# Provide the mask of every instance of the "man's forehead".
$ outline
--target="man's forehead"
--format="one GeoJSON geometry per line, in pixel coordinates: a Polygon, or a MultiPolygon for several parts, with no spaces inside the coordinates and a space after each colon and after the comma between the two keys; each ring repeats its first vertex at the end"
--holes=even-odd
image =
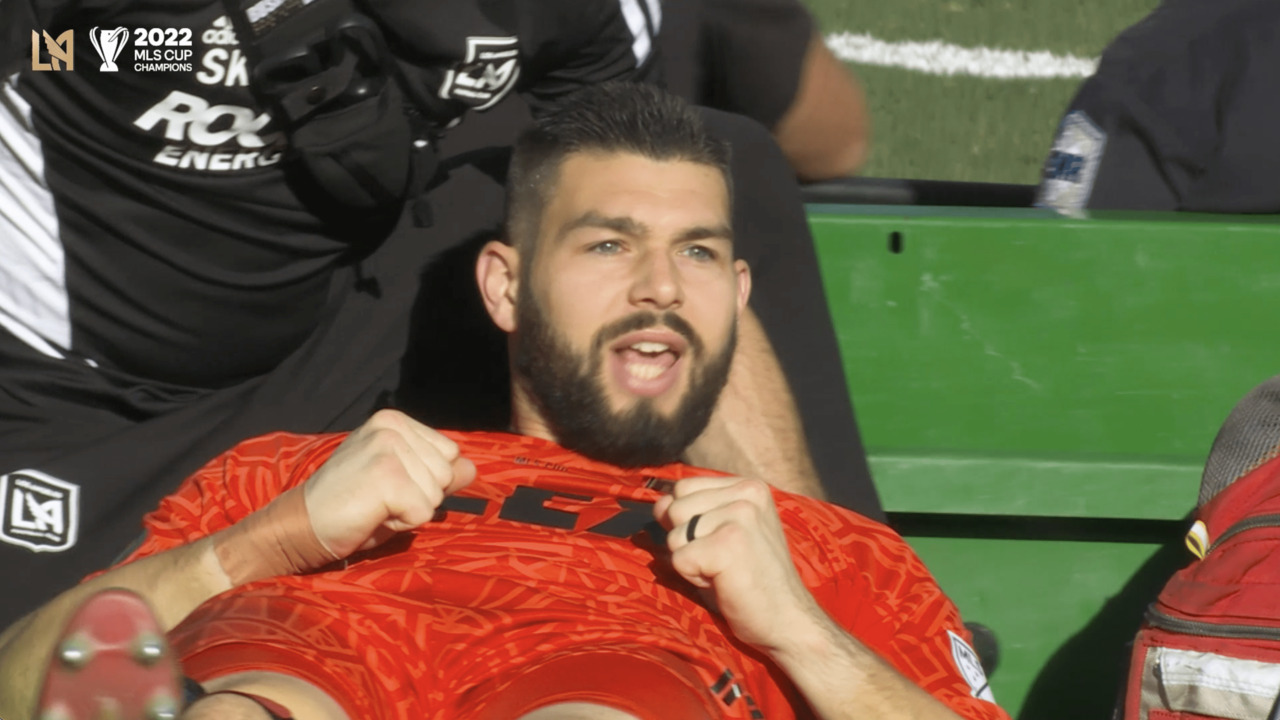
{"type": "Polygon", "coordinates": [[[723,173],[718,166],[684,157],[656,158],[637,151],[625,150],[611,150],[585,149],[568,153],[561,162],[561,174],[562,178],[567,168],[573,175],[586,176],[594,176],[606,173],[612,168],[624,165],[641,166],[647,167],[660,174],[670,174],[681,172],[707,173],[708,178],[715,176],[723,187],[724,183],[723,173]]]}
{"type": "Polygon", "coordinates": [[[584,212],[584,208],[569,208],[570,203],[586,202],[592,204],[591,210],[601,216],[613,216],[634,205],[638,197],[645,197],[644,209],[678,208],[687,213],[723,216],[724,224],[728,222],[729,188],[721,170],[716,166],[682,158],[656,159],[637,153],[623,151],[613,152],[581,151],[566,157],[549,201],[567,211],[584,212]]]}

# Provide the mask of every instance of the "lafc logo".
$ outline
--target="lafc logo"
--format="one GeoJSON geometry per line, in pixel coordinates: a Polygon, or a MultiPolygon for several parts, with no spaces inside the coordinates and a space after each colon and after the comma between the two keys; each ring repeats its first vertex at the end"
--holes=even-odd
{"type": "Polygon", "coordinates": [[[33,71],[61,71],[65,62],[65,70],[74,71],[74,31],[69,29],[64,32],[55,39],[45,30],[38,34],[34,29],[31,33],[31,67],[33,71]],[[50,57],[48,62],[42,61],[41,45],[50,57]]]}
{"type": "Polygon", "coordinates": [[[0,476],[0,541],[27,548],[35,552],[60,552],[74,546],[77,539],[79,499],[79,487],[75,485],[35,470],[22,470],[0,476]]]}
{"type": "Polygon", "coordinates": [[[441,98],[462,101],[477,110],[485,110],[498,102],[514,87],[519,76],[518,46],[516,37],[473,37],[467,37],[467,54],[465,60],[448,71],[439,92],[441,98]]]}

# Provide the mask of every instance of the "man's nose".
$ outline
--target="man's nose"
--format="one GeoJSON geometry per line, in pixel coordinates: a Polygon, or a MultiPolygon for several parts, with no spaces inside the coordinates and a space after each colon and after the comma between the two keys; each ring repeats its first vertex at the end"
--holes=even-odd
{"type": "Polygon", "coordinates": [[[683,300],[682,282],[675,258],[665,252],[644,252],[637,259],[630,295],[630,299],[633,304],[663,309],[679,306],[683,300]]]}

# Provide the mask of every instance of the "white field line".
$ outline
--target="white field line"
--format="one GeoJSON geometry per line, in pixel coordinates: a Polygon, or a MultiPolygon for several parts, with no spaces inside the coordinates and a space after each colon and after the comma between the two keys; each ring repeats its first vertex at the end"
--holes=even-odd
{"type": "Polygon", "coordinates": [[[984,47],[968,48],[937,41],[917,42],[913,41],[895,42],[882,41],[869,35],[841,32],[826,35],[827,45],[837,57],[846,62],[899,68],[937,75],[966,75],[989,78],[1016,79],[1083,78],[1091,75],[1096,71],[1097,59],[1055,54],[1045,51],[1025,51],[996,49],[984,47]]]}

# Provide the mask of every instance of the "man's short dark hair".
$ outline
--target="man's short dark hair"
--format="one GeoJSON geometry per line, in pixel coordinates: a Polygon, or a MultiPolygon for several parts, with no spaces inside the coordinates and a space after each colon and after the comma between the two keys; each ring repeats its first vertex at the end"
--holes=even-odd
{"type": "Polygon", "coordinates": [[[556,109],[524,131],[516,143],[508,175],[505,232],[507,241],[528,255],[537,236],[543,213],[557,183],[560,166],[568,155],[579,152],[598,153],[633,153],[655,161],[685,161],[712,166],[721,172],[732,203],[732,186],[729,168],[730,146],[708,131],[699,112],[677,96],[649,84],[614,82],[589,87],[566,98],[556,109]]]}

